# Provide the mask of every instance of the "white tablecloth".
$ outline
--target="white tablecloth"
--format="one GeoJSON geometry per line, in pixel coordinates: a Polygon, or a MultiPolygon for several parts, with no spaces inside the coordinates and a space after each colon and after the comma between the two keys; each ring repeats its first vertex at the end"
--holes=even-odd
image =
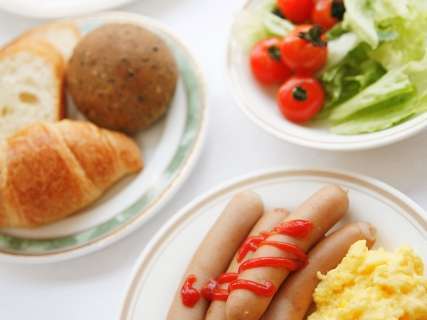
{"type": "MultiPolygon", "coordinates": [[[[227,85],[225,70],[226,44],[233,15],[243,4],[243,0],[141,0],[122,9],[154,17],[170,27],[189,45],[204,70],[208,85],[209,109],[209,123],[208,134],[202,154],[191,176],[171,202],[148,224],[123,241],[98,253],[78,259],[58,264],[31,266],[0,264],[0,319],[11,320],[19,319],[44,320],[99,319],[106,320],[118,318],[122,300],[131,276],[131,272],[139,254],[153,235],[167,219],[196,196],[229,179],[261,169],[280,166],[304,166],[350,170],[380,179],[403,191],[427,210],[427,132],[392,146],[370,151],[351,153],[335,153],[315,151],[285,143],[270,136],[251,123],[236,106],[227,85]]],[[[0,42],[2,43],[30,27],[37,25],[40,21],[0,13],[0,42]]]]}

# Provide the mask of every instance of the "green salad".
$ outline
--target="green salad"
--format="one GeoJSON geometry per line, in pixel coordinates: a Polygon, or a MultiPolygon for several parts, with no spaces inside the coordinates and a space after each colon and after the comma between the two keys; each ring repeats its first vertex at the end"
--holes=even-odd
{"type": "MultiPolygon", "coordinates": [[[[427,111],[427,0],[342,0],[345,7],[345,12],[341,20],[325,32],[328,53],[326,64],[314,74],[324,89],[324,100],[321,110],[314,116],[314,121],[326,122],[334,133],[344,135],[351,135],[376,132],[395,126],[427,111]]],[[[283,38],[290,34],[296,27],[294,23],[284,18],[283,12],[278,11],[277,1],[267,0],[260,5],[244,12],[238,23],[238,41],[248,51],[259,41],[273,37],[283,38]]]]}

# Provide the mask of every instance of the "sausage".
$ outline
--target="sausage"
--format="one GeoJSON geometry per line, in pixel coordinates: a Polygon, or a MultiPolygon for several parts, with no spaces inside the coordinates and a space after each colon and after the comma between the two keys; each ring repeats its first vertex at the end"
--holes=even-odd
{"type": "Polygon", "coordinates": [[[317,275],[318,272],[325,274],[336,267],[342,260],[350,248],[352,244],[360,240],[366,240],[368,247],[372,247],[376,239],[376,230],[372,225],[362,222],[358,222],[347,225],[336,231],[317,244],[309,253],[309,263],[305,268],[293,274],[288,278],[275,296],[267,311],[262,318],[262,320],[303,320],[313,301],[313,293],[319,282],[317,275]]]}
{"type": "MultiPolygon", "coordinates": [[[[270,231],[286,218],[289,214],[288,210],[282,209],[274,209],[269,211],[263,215],[251,231],[249,236],[257,235],[264,231],[270,231]]],[[[206,315],[205,320],[226,320],[225,307],[225,301],[213,301],[210,306],[208,310],[206,315]]],[[[229,267],[227,272],[234,273],[238,271],[239,262],[234,258],[229,267]]],[[[245,259],[245,260],[249,258],[249,254],[245,259]]]]}
{"type": "MultiPolygon", "coordinates": [[[[348,209],[349,202],[347,193],[339,187],[334,185],[330,185],[323,188],[312,196],[295,210],[291,214],[285,221],[290,221],[298,219],[311,221],[314,226],[310,233],[305,237],[300,239],[278,234],[270,236],[267,240],[285,242],[296,245],[306,252],[324,236],[329,229],[333,226],[344,216],[348,209]]],[[[228,320],[259,320],[270,304],[272,297],[259,296],[248,290],[239,289],[231,292],[226,304],[226,314],[228,320]]],[[[284,268],[261,267],[247,270],[240,274],[239,279],[254,281],[260,283],[270,282],[278,289],[290,272],[284,268]]],[[[292,256],[275,247],[269,246],[262,246],[255,253],[253,258],[274,257],[292,258],[292,256]]]]}
{"type": "Polygon", "coordinates": [[[247,191],[235,195],[204,239],[198,248],[189,265],[181,282],[168,313],[167,320],[203,320],[208,306],[208,302],[201,298],[194,307],[190,308],[185,306],[182,302],[181,293],[181,289],[185,281],[189,275],[196,275],[197,281],[193,287],[199,291],[208,280],[216,278],[225,271],[233,258],[235,253],[252,228],[263,214],[263,203],[259,196],[253,192],[247,191]]]}

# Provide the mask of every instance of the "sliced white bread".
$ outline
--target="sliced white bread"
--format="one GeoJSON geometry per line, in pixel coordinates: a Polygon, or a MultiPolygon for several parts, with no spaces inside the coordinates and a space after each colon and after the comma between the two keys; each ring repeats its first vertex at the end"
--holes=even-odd
{"type": "Polygon", "coordinates": [[[61,22],[56,22],[43,25],[30,30],[19,37],[15,42],[29,41],[40,41],[49,43],[59,51],[62,55],[65,61],[68,61],[71,56],[76,45],[81,37],[80,33],[75,24],[67,21],[61,22]]]}
{"type": "Polygon", "coordinates": [[[40,121],[56,121],[63,118],[65,109],[64,84],[64,78],[65,66],[63,56],[49,43],[38,41],[18,41],[8,46],[0,51],[0,140],[12,134],[29,124],[40,121]]]}

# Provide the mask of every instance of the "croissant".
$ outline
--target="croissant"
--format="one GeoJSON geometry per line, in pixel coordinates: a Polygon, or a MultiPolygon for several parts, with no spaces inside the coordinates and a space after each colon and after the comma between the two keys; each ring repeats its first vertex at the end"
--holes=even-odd
{"type": "Polygon", "coordinates": [[[125,175],[136,172],[142,169],[143,165],[139,149],[131,139],[122,134],[98,128],[94,125],[87,122],[64,120],[56,123],[38,123],[25,128],[3,142],[0,149],[0,227],[12,227],[27,228],[49,223],[65,218],[93,202],[101,196],[106,189],[125,175]]]}

